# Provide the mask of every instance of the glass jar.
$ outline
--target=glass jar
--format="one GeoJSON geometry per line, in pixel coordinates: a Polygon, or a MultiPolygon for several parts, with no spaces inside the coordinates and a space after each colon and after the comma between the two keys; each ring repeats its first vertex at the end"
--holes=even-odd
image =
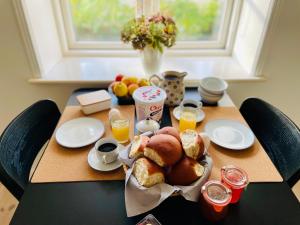
{"type": "Polygon", "coordinates": [[[228,165],[230,166],[225,166],[221,168],[221,180],[226,186],[230,188],[232,192],[232,196],[231,203],[237,203],[239,200],[244,189],[248,184],[248,176],[246,172],[240,168],[237,167],[232,165],[228,165]]]}
{"type": "Polygon", "coordinates": [[[219,181],[213,180],[206,182],[202,187],[201,192],[202,194],[200,198],[200,205],[202,214],[207,220],[215,222],[216,221],[222,220],[227,214],[228,210],[228,204],[230,203],[232,196],[231,190],[219,181]]]}
{"type": "Polygon", "coordinates": [[[188,129],[195,130],[196,128],[196,119],[197,115],[195,111],[190,111],[184,110],[180,112],[179,129],[182,132],[188,129]]]}
{"type": "Polygon", "coordinates": [[[125,143],[129,141],[129,136],[130,124],[130,120],[126,118],[117,118],[119,119],[111,120],[111,125],[113,137],[119,142],[117,143],[125,143]]]}

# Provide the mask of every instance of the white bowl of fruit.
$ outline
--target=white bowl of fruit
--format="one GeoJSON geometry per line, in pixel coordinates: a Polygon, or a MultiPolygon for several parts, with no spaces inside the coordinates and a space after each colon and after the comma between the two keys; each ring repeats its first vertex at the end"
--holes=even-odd
{"type": "Polygon", "coordinates": [[[144,78],[139,78],[135,76],[129,76],[121,74],[117,74],[114,81],[112,83],[109,87],[109,91],[114,94],[117,98],[120,105],[129,104],[134,104],[134,101],[132,97],[133,93],[137,88],[145,86],[150,86],[150,83],[148,79],[144,78]]]}

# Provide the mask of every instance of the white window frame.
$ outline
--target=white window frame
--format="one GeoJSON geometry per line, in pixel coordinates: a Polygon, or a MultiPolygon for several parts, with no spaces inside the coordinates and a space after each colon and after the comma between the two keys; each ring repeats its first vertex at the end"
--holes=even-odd
{"type": "MultiPolygon", "coordinates": [[[[16,14],[29,62],[32,68],[33,78],[29,82],[38,83],[70,83],[99,84],[99,80],[103,83],[107,84],[113,80],[116,73],[132,74],[143,75],[143,70],[138,55],[139,51],[129,50],[96,50],[70,49],[64,36],[59,34],[65,32],[57,26],[57,22],[63,24],[63,20],[54,14],[56,5],[54,1],[61,1],[59,0],[12,0],[16,14]]],[[[188,85],[197,85],[199,80],[203,77],[208,76],[216,76],[231,81],[251,81],[265,80],[262,73],[262,69],[266,58],[269,40],[275,27],[276,22],[280,15],[279,10],[281,6],[278,0],[235,0],[241,4],[234,4],[234,8],[240,8],[240,18],[231,23],[228,35],[228,39],[233,40],[232,43],[227,42],[224,49],[210,49],[192,50],[178,49],[165,51],[165,60],[163,60],[162,70],[170,70],[187,71],[189,74],[188,85]]]]}
{"type": "MultiPolygon", "coordinates": [[[[56,21],[64,54],[68,56],[103,56],[108,54],[110,55],[121,56],[119,55],[127,56],[136,55],[136,52],[132,51],[132,47],[128,44],[125,44],[121,42],[115,42],[105,41],[101,42],[93,41],[77,41],[73,27],[71,11],[68,0],[53,0],[53,9],[56,16],[56,21]]],[[[241,9],[243,0],[227,0],[225,3],[225,9],[221,19],[221,30],[216,41],[177,41],[176,45],[167,51],[167,54],[173,56],[179,55],[192,56],[225,56],[231,55],[239,19],[241,9]]]]}

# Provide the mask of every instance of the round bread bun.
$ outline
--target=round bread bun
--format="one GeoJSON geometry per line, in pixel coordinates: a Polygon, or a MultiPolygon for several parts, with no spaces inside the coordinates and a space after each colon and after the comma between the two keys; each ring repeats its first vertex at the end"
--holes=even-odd
{"type": "Polygon", "coordinates": [[[144,158],[139,158],[134,164],[133,170],[133,174],[137,180],[139,184],[145,187],[151,187],[159,183],[163,183],[165,180],[164,176],[163,169],[150,160],[146,158],[142,157],[144,158]]]}
{"type": "Polygon", "coordinates": [[[167,134],[175,137],[179,142],[181,141],[179,132],[178,132],[176,128],[168,126],[169,127],[165,127],[157,131],[156,134],[167,134]]]}
{"type": "Polygon", "coordinates": [[[148,136],[142,135],[138,135],[140,136],[135,136],[132,142],[129,155],[129,158],[136,158],[144,155],[144,148],[145,148],[147,144],[150,139],[148,136]]]}
{"type": "Polygon", "coordinates": [[[196,160],[202,157],[205,149],[204,142],[200,135],[194,130],[192,130],[188,129],[180,133],[180,135],[182,146],[186,155],[187,156],[191,158],[196,160]]]}
{"type": "Polygon", "coordinates": [[[183,157],[183,159],[179,161],[176,165],[173,166],[170,172],[167,176],[167,182],[172,185],[181,185],[185,186],[189,185],[195,181],[203,175],[204,171],[204,167],[194,159],[187,157],[183,157]]]}
{"type": "Polygon", "coordinates": [[[162,167],[175,165],[175,163],[179,161],[182,156],[182,147],[180,142],[174,137],[170,135],[166,134],[159,134],[151,137],[149,141],[144,150],[144,155],[162,167]]]}

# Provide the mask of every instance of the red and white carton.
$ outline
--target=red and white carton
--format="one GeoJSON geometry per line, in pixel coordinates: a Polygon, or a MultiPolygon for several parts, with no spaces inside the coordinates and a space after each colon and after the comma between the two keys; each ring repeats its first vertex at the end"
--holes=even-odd
{"type": "Polygon", "coordinates": [[[135,90],[133,94],[133,98],[135,101],[136,112],[137,118],[138,121],[146,119],[151,119],[160,122],[160,121],[162,117],[164,102],[167,96],[165,91],[162,89],[158,87],[152,86],[145,86],[139,88],[135,90]]]}

